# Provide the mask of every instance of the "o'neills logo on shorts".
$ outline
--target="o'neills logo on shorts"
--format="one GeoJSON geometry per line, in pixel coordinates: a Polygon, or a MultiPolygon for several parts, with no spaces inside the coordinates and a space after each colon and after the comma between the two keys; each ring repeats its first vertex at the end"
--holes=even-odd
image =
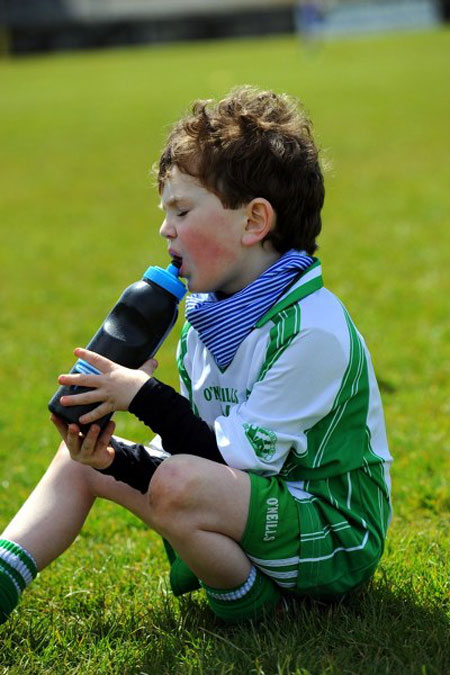
{"type": "Polygon", "coordinates": [[[275,540],[276,532],[278,524],[278,498],[270,498],[266,500],[267,507],[266,514],[266,519],[264,536],[263,541],[267,542],[275,540]]]}

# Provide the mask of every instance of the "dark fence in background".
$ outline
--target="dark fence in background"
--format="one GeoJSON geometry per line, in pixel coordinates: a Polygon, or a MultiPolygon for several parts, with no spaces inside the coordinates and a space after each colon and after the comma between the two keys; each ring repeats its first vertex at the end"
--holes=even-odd
{"type": "Polygon", "coordinates": [[[252,8],[229,11],[208,10],[192,12],[181,9],[179,13],[155,14],[150,11],[146,14],[144,6],[140,11],[124,11],[112,14],[97,12],[93,15],[76,11],[76,3],[59,0],[0,0],[3,4],[3,50],[13,54],[33,53],[50,51],[178,41],[183,40],[208,39],[260,35],[292,32],[294,28],[292,5],[264,6],[256,10],[252,8]]]}
{"type": "MultiPolygon", "coordinates": [[[[194,11],[188,2],[157,2],[105,0],[0,0],[0,53],[15,55],[53,51],[205,39],[291,33],[299,29],[297,8],[299,4],[293,0],[262,0],[260,5],[254,1],[240,5],[213,0],[195,3],[194,11]]],[[[347,24],[351,33],[360,30],[357,20],[355,27],[355,10],[358,6],[358,2],[330,0],[317,1],[316,5],[322,5],[324,18],[321,30],[324,36],[345,33],[347,24]],[[351,19],[345,19],[346,12],[351,19]]],[[[450,0],[410,0],[409,6],[421,7],[422,14],[425,6],[443,20],[450,20],[450,0]]],[[[396,5],[401,6],[404,13],[408,0],[391,1],[375,0],[372,4],[374,10],[396,5]]],[[[370,7],[371,2],[359,2],[359,10],[370,7]]]]}

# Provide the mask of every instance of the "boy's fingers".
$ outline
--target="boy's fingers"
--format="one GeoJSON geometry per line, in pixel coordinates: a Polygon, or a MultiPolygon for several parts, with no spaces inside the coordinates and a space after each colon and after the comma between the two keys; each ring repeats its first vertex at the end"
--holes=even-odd
{"type": "Polygon", "coordinates": [[[80,450],[80,456],[88,457],[92,454],[95,449],[98,437],[101,430],[98,425],[92,424],[89,429],[81,445],[80,450]]]}
{"type": "Polygon", "coordinates": [[[70,374],[61,374],[58,378],[58,383],[63,385],[76,386],[82,386],[92,388],[97,387],[101,384],[101,380],[100,376],[96,375],[76,374],[68,373],[70,374]]]}
{"type": "Polygon", "coordinates": [[[51,421],[62,435],[66,435],[67,431],[67,424],[64,422],[54,414],[52,413],[50,417],[51,421]]]}
{"type": "Polygon", "coordinates": [[[83,415],[79,418],[80,424],[90,424],[94,422],[104,416],[110,413],[114,410],[109,403],[104,402],[93,410],[83,415]]]}
{"type": "Polygon", "coordinates": [[[55,426],[65,444],[69,447],[69,443],[74,441],[69,441],[68,436],[68,425],[63,420],[59,418],[54,414],[50,415],[50,419],[55,426]]]}
{"type": "Polygon", "coordinates": [[[81,445],[81,440],[80,431],[79,427],[75,424],[69,424],[67,428],[66,444],[69,450],[70,454],[76,456],[80,453],[81,445]]]}
{"type": "Polygon", "coordinates": [[[114,364],[114,362],[92,351],[86,349],[80,348],[75,348],[74,353],[77,357],[82,359],[86,361],[93,366],[99,370],[103,372],[107,372],[114,364]]]}
{"type": "Polygon", "coordinates": [[[95,390],[87,392],[81,394],[77,394],[69,395],[61,397],[60,401],[61,405],[66,406],[70,406],[94,403],[100,402],[102,399],[102,395],[98,392],[101,390],[95,389],[95,390]]]}
{"type": "Polygon", "coordinates": [[[114,422],[110,421],[107,425],[103,431],[99,436],[97,444],[104,448],[108,447],[116,426],[114,422]]]}
{"type": "Polygon", "coordinates": [[[109,436],[108,443],[111,437],[114,433],[116,427],[116,423],[112,420],[110,420],[104,430],[104,433],[109,435],[109,436]]]}

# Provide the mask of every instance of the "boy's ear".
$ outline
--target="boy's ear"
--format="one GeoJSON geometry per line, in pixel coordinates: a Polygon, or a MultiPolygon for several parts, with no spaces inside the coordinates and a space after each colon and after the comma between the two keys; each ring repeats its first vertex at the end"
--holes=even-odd
{"type": "Polygon", "coordinates": [[[242,242],[244,246],[252,246],[263,240],[275,225],[276,215],[274,210],[269,201],[264,198],[257,197],[250,201],[245,207],[247,219],[242,237],[242,242]]]}

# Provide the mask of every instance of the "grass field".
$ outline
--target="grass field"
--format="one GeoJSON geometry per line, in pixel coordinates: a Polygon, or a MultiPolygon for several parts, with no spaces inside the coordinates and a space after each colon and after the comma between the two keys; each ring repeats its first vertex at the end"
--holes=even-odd
{"type": "MultiPolygon", "coordinates": [[[[293,38],[198,44],[44,57],[0,62],[1,203],[0,422],[0,527],[13,515],[49,463],[58,440],[45,407],[56,386],[56,376],[71,366],[73,346],[86,343],[123,288],[139,277],[149,263],[166,263],[165,245],[158,237],[157,195],[148,176],[169,126],[193,98],[222,94],[232,85],[244,82],[287,91],[302,98],[315,122],[317,136],[328,160],[327,199],[320,253],[328,286],[342,297],[369,345],[382,388],[391,449],[395,457],[393,472],[394,516],[383,561],[369,590],[333,607],[300,603],[291,615],[255,627],[227,628],[215,623],[200,593],[180,603],[169,595],[162,544],[131,515],[110,504],[98,502],[74,546],[32,585],[8,624],[0,628],[0,674],[226,674],[413,673],[442,675],[450,671],[450,485],[450,290],[449,187],[450,32],[440,31],[330,43],[316,52],[304,52],[293,38]]],[[[175,385],[175,330],[159,354],[159,377],[175,385]]],[[[148,431],[133,418],[118,414],[119,433],[144,441],[148,431]]]]}

